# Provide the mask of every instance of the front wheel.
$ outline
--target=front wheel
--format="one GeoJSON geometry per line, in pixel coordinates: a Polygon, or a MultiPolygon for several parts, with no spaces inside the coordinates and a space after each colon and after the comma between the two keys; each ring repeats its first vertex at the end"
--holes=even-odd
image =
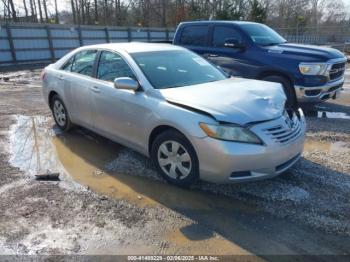
{"type": "Polygon", "coordinates": [[[170,130],[162,133],[156,138],[152,145],[151,154],[152,160],[159,172],[168,182],[181,186],[188,186],[194,183],[199,177],[199,168],[197,156],[193,147],[186,137],[182,134],[174,130],[170,130]]]}

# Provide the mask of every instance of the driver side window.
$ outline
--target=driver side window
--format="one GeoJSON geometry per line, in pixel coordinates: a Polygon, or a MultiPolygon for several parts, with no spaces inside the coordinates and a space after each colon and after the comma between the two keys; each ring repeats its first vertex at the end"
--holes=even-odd
{"type": "Polygon", "coordinates": [[[135,79],[134,75],[128,64],[125,62],[121,56],[115,53],[107,51],[103,51],[101,54],[97,72],[97,78],[103,80],[107,81],[112,82],[117,78],[122,77],[128,77],[133,78],[135,79]]]}
{"type": "Polygon", "coordinates": [[[242,39],[241,34],[233,28],[228,27],[224,26],[217,26],[214,28],[213,39],[213,46],[216,47],[222,47],[224,46],[227,39],[235,39],[239,41],[243,40],[242,39]]]}

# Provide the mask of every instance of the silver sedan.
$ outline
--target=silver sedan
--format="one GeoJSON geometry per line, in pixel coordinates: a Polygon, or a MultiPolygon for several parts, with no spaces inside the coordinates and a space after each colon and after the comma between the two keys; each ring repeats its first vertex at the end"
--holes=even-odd
{"type": "Polygon", "coordinates": [[[167,180],[178,185],[188,185],[199,179],[217,183],[243,182],[271,177],[282,173],[298,161],[301,155],[305,138],[305,119],[301,110],[286,110],[284,106],[286,98],[280,84],[267,82],[230,77],[201,57],[183,48],[165,44],[127,43],[88,46],[76,49],[55,63],[45,68],[42,75],[44,96],[53,113],[57,125],[64,130],[69,130],[73,124],[80,125],[150,157],[161,175],[167,180]]]}

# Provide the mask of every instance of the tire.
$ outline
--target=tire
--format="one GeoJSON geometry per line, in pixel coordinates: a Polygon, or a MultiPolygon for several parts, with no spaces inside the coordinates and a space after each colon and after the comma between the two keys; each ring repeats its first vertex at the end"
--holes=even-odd
{"type": "Polygon", "coordinates": [[[279,83],[282,84],[285,94],[287,98],[286,104],[286,108],[298,109],[298,104],[294,88],[290,82],[290,81],[283,77],[279,76],[268,76],[262,79],[262,80],[266,81],[279,83]]]}
{"type": "Polygon", "coordinates": [[[69,131],[72,127],[72,123],[65,105],[61,98],[57,95],[54,95],[51,100],[50,104],[53,117],[57,126],[63,131],[69,131]]]}
{"type": "Polygon", "coordinates": [[[192,145],[184,135],[175,130],[168,130],[157,136],[154,141],[151,148],[151,157],[154,164],[158,171],[162,176],[167,181],[178,186],[190,186],[199,179],[199,167],[197,155],[192,145]],[[176,152],[173,152],[175,146],[176,152]]]}

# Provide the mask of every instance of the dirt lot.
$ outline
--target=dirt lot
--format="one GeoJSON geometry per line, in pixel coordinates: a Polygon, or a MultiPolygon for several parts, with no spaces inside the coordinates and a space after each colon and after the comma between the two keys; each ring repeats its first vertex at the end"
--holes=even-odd
{"type": "Polygon", "coordinates": [[[273,259],[269,255],[294,255],[350,254],[350,71],[347,72],[348,79],[341,97],[337,100],[324,103],[311,110],[307,107],[308,134],[303,158],[288,174],[265,181],[236,185],[219,185],[199,183],[190,189],[180,189],[167,184],[159,178],[147,159],[132,151],[82,128],[76,128],[68,134],[62,134],[55,127],[49,111],[42,98],[40,91],[39,70],[27,70],[0,74],[0,254],[228,254],[253,254],[258,259],[273,259]],[[60,181],[38,181],[34,179],[35,174],[48,171],[60,173],[60,181]]]}

